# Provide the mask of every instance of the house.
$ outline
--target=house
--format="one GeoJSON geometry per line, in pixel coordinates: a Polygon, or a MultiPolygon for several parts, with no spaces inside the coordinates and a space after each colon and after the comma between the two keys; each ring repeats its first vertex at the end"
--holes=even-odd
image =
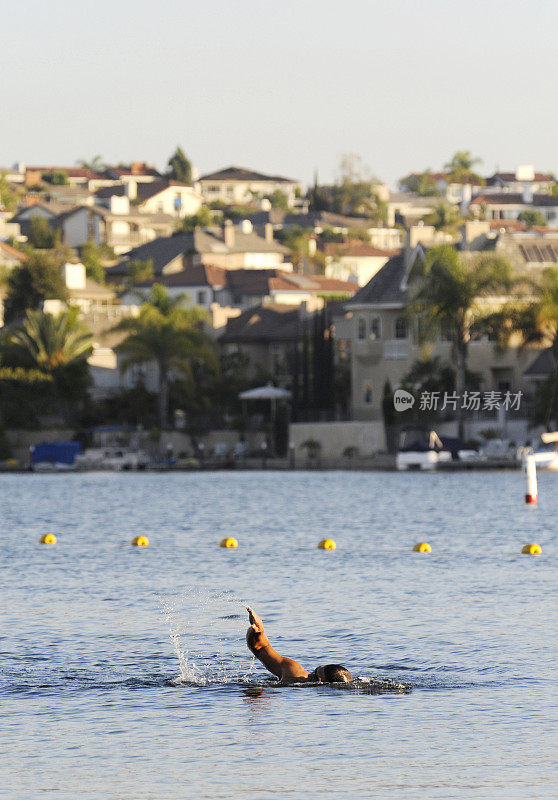
{"type": "Polygon", "coordinates": [[[349,240],[339,243],[325,243],[323,250],[326,262],[325,271],[326,276],[346,281],[351,281],[360,286],[365,285],[391,257],[397,254],[400,250],[384,250],[359,240],[349,240]]]}
{"type": "Polygon", "coordinates": [[[275,382],[284,388],[290,388],[294,372],[295,352],[303,331],[302,318],[305,313],[300,307],[283,304],[276,305],[271,303],[261,306],[256,306],[245,311],[237,317],[229,319],[222,335],[219,340],[225,352],[229,354],[242,353],[249,358],[249,375],[254,376],[260,374],[267,377],[272,376],[275,382]]]}
{"type": "Polygon", "coordinates": [[[287,196],[288,205],[292,207],[295,202],[296,193],[300,188],[299,182],[285,177],[267,175],[251,170],[239,167],[232,166],[215,172],[207,174],[198,179],[200,190],[208,203],[217,201],[227,204],[241,204],[248,203],[256,199],[271,195],[276,191],[280,191],[287,196]]]}
{"type": "MultiPolygon", "coordinates": [[[[359,290],[352,299],[343,304],[344,312],[335,318],[335,333],[337,348],[347,354],[351,365],[352,414],[355,420],[380,420],[382,416],[382,399],[386,381],[395,390],[424,351],[422,343],[418,339],[416,319],[409,315],[409,282],[413,281],[412,268],[417,259],[424,259],[424,249],[419,245],[413,249],[409,248],[390,258],[366,286],[359,290]]],[[[470,342],[469,349],[468,369],[481,376],[483,391],[529,391],[523,372],[534,355],[532,350],[519,351],[514,347],[500,354],[484,335],[470,342]]],[[[430,346],[429,351],[447,364],[452,364],[452,344],[441,334],[439,339],[430,346]]],[[[500,297],[494,303],[502,302],[500,297]]]]}
{"type": "Polygon", "coordinates": [[[139,213],[134,206],[130,207],[127,197],[113,196],[109,207],[93,205],[78,205],[58,215],[51,223],[54,228],[61,230],[64,243],[71,247],[79,247],[90,240],[99,245],[104,244],[112,248],[116,254],[126,253],[132,248],[162,236],[170,236],[176,227],[176,218],[167,214],[157,214],[139,213]]]}
{"type": "Polygon", "coordinates": [[[107,277],[112,280],[121,280],[127,273],[127,265],[130,260],[152,261],[155,277],[180,271],[190,266],[205,264],[231,269],[245,269],[280,268],[284,270],[292,270],[292,265],[284,260],[289,254],[289,250],[274,240],[272,229],[267,229],[265,236],[260,236],[253,231],[251,224],[236,227],[228,220],[222,227],[196,228],[193,232],[158,238],[153,241],[135,248],[126,253],[120,262],[107,271],[107,277]]]}
{"type": "Polygon", "coordinates": [[[517,167],[516,172],[496,172],[486,180],[486,186],[497,191],[506,191],[516,193],[521,193],[526,189],[533,193],[550,191],[555,182],[554,176],[550,174],[536,172],[532,165],[522,165],[517,167]]]}
{"type": "Polygon", "coordinates": [[[153,214],[166,214],[177,219],[196,214],[199,210],[203,202],[203,197],[189,185],[175,181],[167,180],[140,182],[131,177],[123,183],[100,188],[96,191],[95,198],[97,204],[110,207],[113,197],[127,198],[138,213],[153,214]]]}
{"type": "Polygon", "coordinates": [[[476,196],[470,203],[469,209],[479,219],[516,220],[522,212],[529,210],[540,212],[550,224],[558,221],[558,196],[551,195],[544,193],[533,193],[529,188],[525,188],[522,193],[510,192],[485,192],[476,196]]]}
{"type": "Polygon", "coordinates": [[[123,165],[117,166],[105,166],[103,173],[106,177],[124,183],[131,181],[138,183],[148,183],[156,181],[161,181],[164,177],[159,171],[143,162],[136,161],[127,166],[123,165]]]}
{"type": "Polygon", "coordinates": [[[391,192],[386,204],[387,208],[387,226],[392,227],[396,224],[402,224],[407,227],[418,224],[426,215],[432,212],[437,205],[441,202],[439,197],[424,197],[411,192],[391,192]]]}
{"type": "Polygon", "coordinates": [[[163,285],[172,297],[185,293],[192,302],[201,306],[212,313],[214,329],[222,326],[228,317],[238,315],[241,311],[261,305],[288,306],[296,307],[303,306],[309,311],[323,308],[326,299],[345,299],[353,295],[357,289],[356,284],[320,276],[304,276],[277,269],[234,269],[228,270],[212,265],[198,264],[177,272],[162,274],[159,278],[141,283],[132,291],[125,293],[122,298],[122,303],[137,303],[138,292],[147,294],[154,282],[163,285]]]}
{"type": "Polygon", "coordinates": [[[16,214],[11,217],[10,223],[19,224],[21,236],[28,236],[31,229],[31,222],[33,218],[43,218],[51,225],[59,214],[66,210],[64,206],[56,203],[39,201],[34,201],[33,204],[20,209],[16,214]]]}

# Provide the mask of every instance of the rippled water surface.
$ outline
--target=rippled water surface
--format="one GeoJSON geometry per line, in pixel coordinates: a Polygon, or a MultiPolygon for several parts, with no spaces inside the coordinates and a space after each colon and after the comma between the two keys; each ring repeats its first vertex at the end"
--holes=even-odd
{"type": "Polygon", "coordinates": [[[184,798],[421,798],[557,798],[557,674],[556,623],[558,475],[542,474],[538,508],[525,507],[522,473],[481,474],[287,473],[0,475],[2,627],[0,631],[0,798],[49,797],[59,800],[176,800],[184,798]],[[274,687],[245,647],[246,601],[260,613],[275,647],[311,668],[327,662],[345,663],[354,674],[413,683],[411,694],[370,694],[361,688],[274,687]],[[542,545],[541,557],[521,556],[521,546],[530,541],[542,545]],[[219,549],[218,541],[228,534],[240,540],[238,550],[219,549]],[[337,551],[320,551],[315,546],[323,536],[336,539],[337,551]],[[149,549],[132,548],[129,541],[138,533],[150,537],[149,549]],[[39,545],[39,536],[52,530],[59,539],[55,546],[39,545]],[[417,541],[431,542],[431,555],[411,551],[417,541]]]}

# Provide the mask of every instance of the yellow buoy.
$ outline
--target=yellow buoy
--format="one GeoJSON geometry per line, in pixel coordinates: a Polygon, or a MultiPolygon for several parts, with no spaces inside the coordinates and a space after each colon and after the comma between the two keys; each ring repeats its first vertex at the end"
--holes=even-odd
{"type": "Polygon", "coordinates": [[[424,553],[429,553],[432,549],[430,545],[426,542],[419,542],[413,546],[413,551],[424,553]]]}
{"type": "Polygon", "coordinates": [[[336,542],[331,539],[327,538],[321,540],[318,545],[319,550],[320,549],[329,550],[335,550],[336,548],[336,542]]]}
{"type": "Polygon", "coordinates": [[[133,546],[144,547],[150,546],[149,545],[149,539],[145,536],[141,535],[134,538],[131,543],[133,546]]]}
{"type": "Polygon", "coordinates": [[[49,544],[56,544],[57,540],[56,536],[52,533],[48,533],[43,535],[40,539],[40,543],[49,544]]]}
{"type": "Polygon", "coordinates": [[[524,554],[537,555],[542,553],[542,550],[539,544],[534,543],[526,544],[522,549],[522,553],[524,554]]]}
{"type": "Polygon", "coordinates": [[[220,547],[227,548],[234,548],[238,547],[238,541],[233,537],[226,537],[220,541],[220,547]]]}

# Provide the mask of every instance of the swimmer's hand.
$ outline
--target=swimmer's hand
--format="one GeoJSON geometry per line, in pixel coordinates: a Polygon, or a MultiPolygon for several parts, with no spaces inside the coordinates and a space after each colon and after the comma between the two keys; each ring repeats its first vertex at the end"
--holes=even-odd
{"type": "Polygon", "coordinates": [[[264,632],[264,627],[263,622],[259,616],[255,613],[251,607],[247,606],[247,609],[249,617],[250,625],[247,631],[247,642],[249,649],[253,651],[263,648],[269,644],[267,637],[264,632]]]}

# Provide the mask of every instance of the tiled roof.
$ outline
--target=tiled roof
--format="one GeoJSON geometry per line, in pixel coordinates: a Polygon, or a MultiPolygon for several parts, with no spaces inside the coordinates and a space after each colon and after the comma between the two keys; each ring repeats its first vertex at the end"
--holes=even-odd
{"type": "Polygon", "coordinates": [[[26,172],[35,172],[46,173],[58,171],[62,171],[66,173],[69,178],[82,178],[87,180],[100,179],[104,176],[100,172],[91,170],[86,168],[76,167],[52,166],[26,166],[26,172]]]}
{"type": "Polygon", "coordinates": [[[356,240],[352,240],[348,242],[336,243],[327,243],[324,247],[325,256],[340,257],[350,256],[355,257],[384,257],[388,258],[399,253],[401,249],[393,250],[386,250],[375,247],[369,243],[356,240]]]}
{"type": "Polygon", "coordinates": [[[479,205],[483,203],[487,205],[526,205],[535,207],[542,206],[558,206],[558,196],[539,193],[533,195],[532,201],[525,201],[521,193],[506,192],[500,193],[489,193],[477,195],[471,202],[470,205],[479,205]]]}
{"type": "MultiPolygon", "coordinates": [[[[154,281],[167,287],[211,286],[214,288],[219,288],[225,286],[227,281],[227,270],[213,265],[196,265],[185,269],[175,273],[163,274],[154,281]]],[[[154,282],[152,279],[138,284],[138,288],[149,288],[154,282]]]]}
{"type": "Polygon", "coordinates": [[[154,168],[149,166],[142,162],[133,162],[132,164],[126,167],[114,166],[107,166],[105,169],[106,173],[116,177],[129,176],[149,176],[157,178],[161,178],[163,177],[159,171],[154,168]]]}
{"type": "Polygon", "coordinates": [[[488,178],[487,179],[487,184],[491,184],[496,182],[499,180],[503,182],[513,183],[518,182],[550,182],[554,181],[554,177],[552,175],[538,172],[534,173],[534,178],[526,179],[517,178],[515,172],[498,172],[488,178]]]}
{"type": "Polygon", "coordinates": [[[222,227],[211,227],[209,228],[197,228],[194,233],[196,251],[200,253],[222,253],[271,252],[286,255],[290,253],[289,249],[274,240],[270,242],[255,232],[243,233],[238,227],[234,227],[234,244],[230,247],[225,244],[223,231],[222,227]]]}
{"type": "Polygon", "coordinates": [[[300,323],[299,308],[287,305],[273,304],[266,304],[245,311],[238,317],[229,319],[224,333],[220,340],[225,343],[232,342],[271,341],[287,341],[296,340],[300,331],[300,323]]]}
{"type": "Polygon", "coordinates": [[[351,300],[347,301],[346,306],[361,304],[404,303],[406,299],[406,290],[403,288],[406,276],[406,267],[404,253],[391,257],[378,272],[372,277],[370,281],[355,294],[351,300]]]}
{"type": "Polygon", "coordinates": [[[28,260],[28,256],[24,253],[8,244],[0,240],[0,264],[2,260],[2,256],[17,260],[21,262],[24,262],[28,260]]]}
{"type": "Polygon", "coordinates": [[[296,181],[283,177],[266,175],[255,171],[239,167],[231,166],[215,172],[206,174],[198,179],[201,181],[225,181],[232,182],[237,181],[260,182],[273,182],[296,183],[296,181]]]}

